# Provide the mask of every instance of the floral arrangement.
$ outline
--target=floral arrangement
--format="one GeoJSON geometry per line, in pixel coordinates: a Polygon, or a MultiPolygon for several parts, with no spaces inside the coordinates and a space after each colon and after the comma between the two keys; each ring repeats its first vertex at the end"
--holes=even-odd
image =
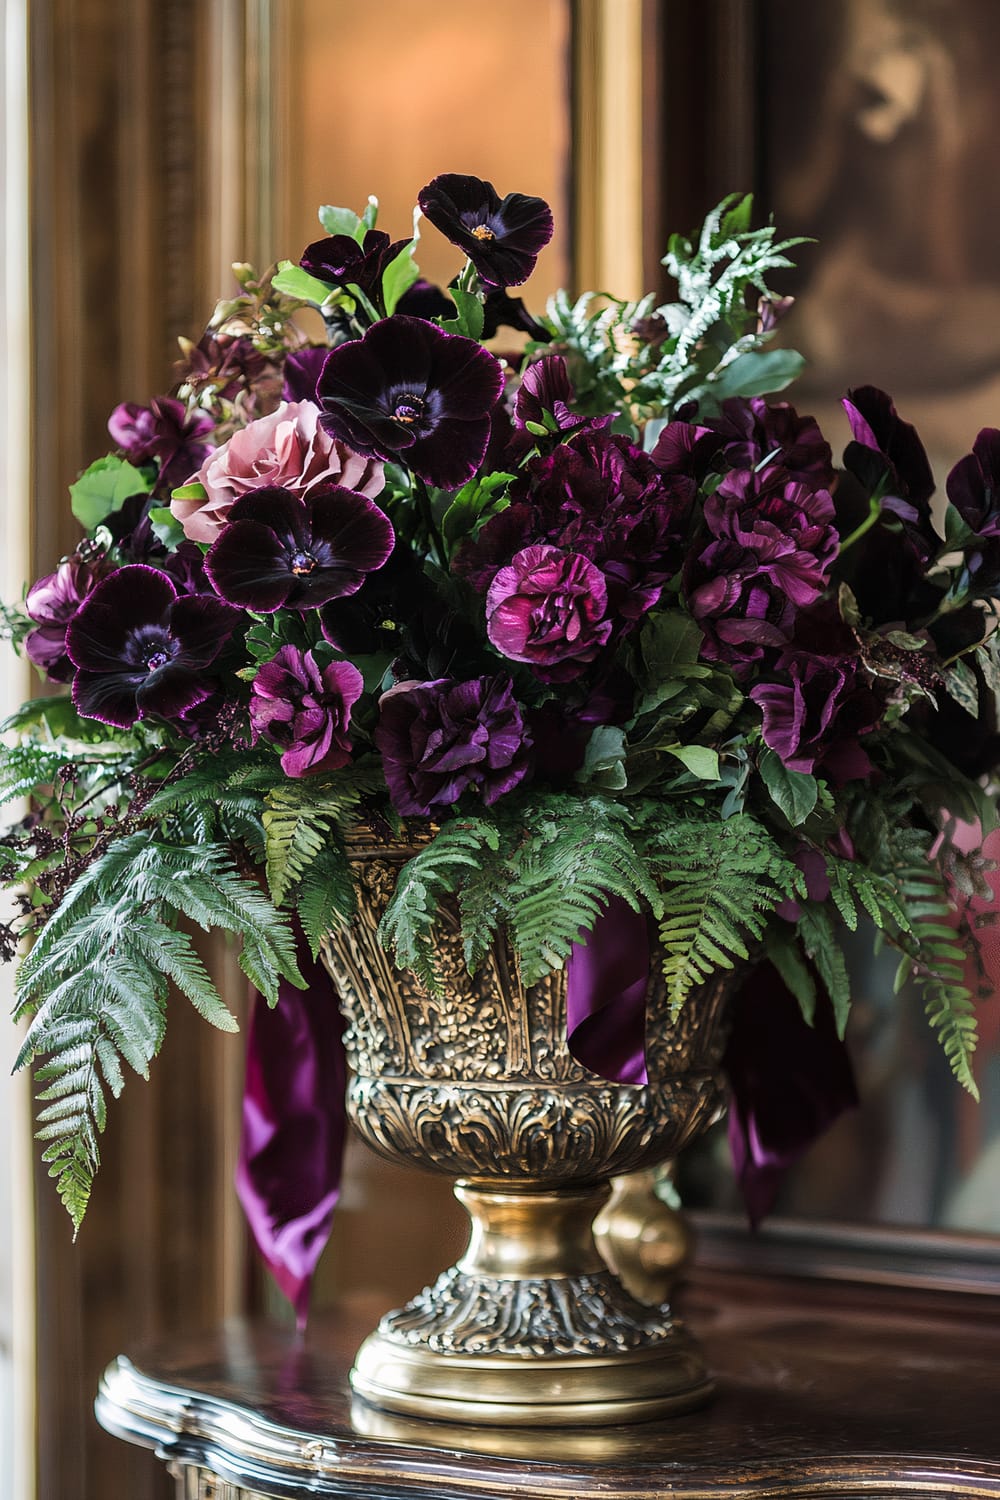
{"type": "Polygon", "coordinates": [[[768,281],[791,262],[771,227],[751,229],[749,198],[724,201],[692,242],[675,236],[662,263],[678,285],[674,302],[557,295],[537,317],[515,296],[553,232],[547,205],[467,176],[444,175],[419,193],[419,214],[466,256],[447,292],[419,280],[416,236],[392,242],[366,210],[321,209],[324,237],[264,278],[238,266],[239,294],[220,306],[165,397],[115,408],[108,425],[113,447],[69,487],[81,542],[5,616],[9,636],[57,687],[15,713],[0,789],[7,800],[31,794],[30,814],[0,842],[3,876],[21,895],[6,950],[32,939],[17,975],[17,1015],[28,1020],[21,1061],[39,1060],[45,1156],[75,1224],[86,1208],[108,1093],[120,1093],[125,1065],[144,1075],[163,1035],[167,988],[174,984],[215,1026],[235,1027],[181,919],[238,936],[244,970],[269,1003],[303,979],[331,927],[351,921],[353,890],[344,837],[360,823],[382,837],[422,835],[386,914],[381,935],[400,963],[437,988],[434,929],[443,901],[457,899],[471,968],[506,927],[526,984],[565,963],[609,910],[621,906],[655,925],[673,1010],[718,968],[768,969],[771,995],[791,995],[807,1023],[832,1015],[842,1036],[851,997],[840,932],[870,921],[925,990],[928,1015],[960,1080],[971,1090],[975,1022],[965,952],[976,948],[969,903],[984,890],[983,861],[954,840],[957,819],[993,826],[995,806],[981,779],[995,766],[996,601],[1000,583],[1000,431],[986,430],[948,478],[943,537],[931,517],[932,474],[917,436],[881,391],[860,387],[844,401],[853,436],[838,474],[815,420],[763,397],[783,390],[802,364],[791,350],[765,347],[785,306],[768,281]]]}

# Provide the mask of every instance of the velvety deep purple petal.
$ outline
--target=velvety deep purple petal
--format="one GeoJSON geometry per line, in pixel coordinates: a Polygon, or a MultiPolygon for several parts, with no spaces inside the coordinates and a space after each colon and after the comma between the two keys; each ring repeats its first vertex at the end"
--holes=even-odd
{"type": "Polygon", "coordinates": [[[72,689],[73,703],[81,715],[120,728],[129,728],[136,722],[139,712],[136,702],[136,692],[143,679],[142,674],[98,673],[81,670],[77,672],[72,689]]]}
{"type": "Polygon", "coordinates": [[[152,713],[166,719],[176,719],[211,696],[212,686],[179,665],[171,664],[148,675],[136,689],[135,698],[140,718],[152,713]]]}
{"type": "Polygon", "coordinates": [[[393,549],[395,539],[393,528],[386,514],[372,501],[359,493],[340,487],[332,487],[327,491],[315,492],[308,503],[312,543],[322,542],[344,566],[363,574],[375,572],[385,564],[393,549]]]}
{"type": "Polygon", "coordinates": [[[130,635],[150,621],[161,617],[177,597],[177,591],[170,579],[156,569],[140,563],[118,569],[94,589],[73,619],[67,631],[67,652],[75,665],[87,671],[99,672],[119,670],[126,655],[130,635]]]}
{"type": "Polygon", "coordinates": [[[285,362],[282,400],[289,402],[316,401],[316,384],[329,352],[329,347],[324,344],[300,349],[289,354],[285,362]]]}
{"type": "Polygon", "coordinates": [[[849,420],[855,441],[882,454],[888,461],[895,477],[902,487],[906,496],[921,506],[929,500],[935,488],[932,470],[923,445],[913,425],[900,418],[890,397],[873,385],[850,390],[842,403],[849,420]]]}
{"type": "Polygon", "coordinates": [[[213,662],[227,643],[232,633],[245,618],[242,611],[210,595],[181,596],[170,608],[168,618],[170,632],[178,640],[181,649],[177,658],[178,665],[191,669],[203,668],[213,662]]]}
{"type": "Polygon", "coordinates": [[[949,474],[946,484],[948,497],[972,531],[978,536],[995,536],[1000,530],[1000,430],[985,427],[978,435],[972,453],[957,462],[949,474]]]}
{"type": "Polygon", "coordinates": [[[271,528],[258,521],[242,520],[228,524],[205,556],[205,570],[214,589],[227,602],[262,613],[273,613],[284,605],[296,581],[286,565],[286,553],[279,538],[271,528]]]}
{"type": "Polygon", "coordinates": [[[227,517],[229,523],[244,520],[259,522],[273,530],[278,535],[288,534],[300,545],[306,545],[309,537],[308,526],[308,514],[303,497],[285,488],[269,486],[246,492],[233,505],[227,517]]]}

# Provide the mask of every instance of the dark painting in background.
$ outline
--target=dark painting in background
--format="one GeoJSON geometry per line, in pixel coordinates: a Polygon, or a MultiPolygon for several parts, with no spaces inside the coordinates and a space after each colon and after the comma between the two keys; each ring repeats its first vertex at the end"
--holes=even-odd
{"type": "MultiPolygon", "coordinates": [[[[995,59],[1000,53],[1000,7],[990,0],[761,0],[749,5],[720,0],[696,7],[682,2],[668,9],[661,42],[665,102],[663,218],[689,225],[724,192],[754,182],[758,217],[772,212],[781,234],[808,236],[786,288],[798,298],[782,336],[810,360],[795,393],[796,406],[816,414],[838,457],[848,433],[838,401],[850,385],[882,385],[925,440],[942,497],[947,473],[984,425],[1000,426],[1000,90],[996,88],[995,59]],[[679,69],[693,42],[702,50],[707,94],[679,69]]],[[[847,1115],[788,1177],[776,1211],[798,1222],[901,1226],[1000,1236],[1000,1001],[989,984],[979,1007],[978,1106],[956,1085],[921,1013],[919,996],[892,996],[895,958],[888,952],[878,961],[854,961],[855,999],[848,1037],[859,1077],[862,1108],[847,1115]]],[[[738,1212],[722,1126],[701,1152],[680,1165],[687,1201],[738,1212]]],[[[989,943],[988,967],[1000,978],[997,938],[989,943]]],[[[993,1260],[996,1246],[982,1241],[984,1259],[993,1260]]],[[[960,1253],[975,1254],[967,1237],[960,1253]]]]}

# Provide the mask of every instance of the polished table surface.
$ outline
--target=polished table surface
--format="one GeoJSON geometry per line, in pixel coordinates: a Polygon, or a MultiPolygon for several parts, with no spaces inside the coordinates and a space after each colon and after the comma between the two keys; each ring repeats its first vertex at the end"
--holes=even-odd
{"type": "Polygon", "coordinates": [[[687,1291],[681,1305],[688,1325],[702,1341],[718,1384],[714,1401],[704,1410],[662,1422],[613,1429],[493,1431],[401,1422],[352,1405],[346,1381],[352,1354],[383,1308],[359,1299],[314,1321],[302,1341],[285,1328],[236,1322],[199,1340],[129,1351],[108,1369],[97,1403],[98,1418],[111,1433],[154,1449],[171,1464],[186,1497],[219,1494],[229,1496],[433,1496],[440,1500],[493,1496],[700,1500],[717,1497],[882,1496],[1000,1496],[1000,1297],[911,1292],[703,1273],[687,1291]]]}

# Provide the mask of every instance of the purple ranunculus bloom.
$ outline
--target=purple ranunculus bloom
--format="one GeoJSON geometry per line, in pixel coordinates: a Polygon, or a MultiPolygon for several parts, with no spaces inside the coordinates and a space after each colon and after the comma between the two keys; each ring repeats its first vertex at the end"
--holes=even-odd
{"type": "Polygon", "coordinates": [[[607,590],[603,574],[584,556],[553,547],[533,545],[517,553],[510,564],[497,572],[486,597],[487,635],[492,645],[507,659],[530,664],[545,681],[564,681],[579,675],[608,641],[613,624],[606,616],[607,590]]]}
{"type": "Polygon", "coordinates": [[[287,777],[300,778],[311,773],[339,768],[347,763],[351,753],[349,734],[351,709],[363,692],[363,674],[352,664],[343,660],[320,667],[312,653],[287,644],[268,662],[261,666],[253,683],[249,710],[253,734],[282,747],[281,766],[287,777]]]}
{"type": "Polygon", "coordinates": [[[706,500],[704,514],[711,541],[692,554],[684,575],[684,592],[692,614],[706,632],[703,656],[727,662],[740,675],[755,665],[769,648],[781,647],[789,640],[798,612],[815,601],[826,587],[839,544],[832,499],[826,490],[816,490],[777,471],[736,470],[726,476],[716,493],[706,500]]]}
{"type": "Polygon", "coordinates": [[[70,682],[76,669],[66,650],[66,635],[69,626],[82,604],[98,583],[115,568],[103,552],[96,552],[92,558],[77,553],[62,561],[54,572],[40,579],[29,589],[25,601],[25,611],[37,626],[25,637],[24,648],[28,658],[54,682],[70,682]]]}
{"type": "Polygon", "coordinates": [[[209,672],[241,618],[241,612],[211,595],[179,595],[172,581],[158,569],[135,563],[118,569],[93,590],[70,623],[66,640],[68,655],[78,669],[73,684],[73,700],[80,714],[123,729],[150,714],[176,720],[209,697],[213,688],[209,672]]]}
{"type": "Polygon", "coordinates": [[[762,711],[764,742],[790,770],[824,775],[838,785],[870,775],[873,765],[858,740],[878,727],[885,712],[885,701],[872,686],[872,677],[862,658],[860,641],[832,607],[821,607],[799,618],[794,642],[777,657],[770,680],[756,683],[748,694],[762,711]]]}
{"type": "Polygon", "coordinates": [[[189,410],[183,402],[169,397],[155,397],[147,408],[135,403],[120,403],[109,417],[108,430],[113,440],[131,462],[140,465],[156,458],[160,466],[158,488],[168,491],[185,483],[199,468],[212,449],[213,443],[207,440],[215,427],[209,413],[189,410]]]}
{"type": "Polygon", "coordinates": [[[381,301],[382,276],[387,266],[407,245],[406,239],[391,243],[388,234],[372,228],[366,232],[362,243],[358,243],[350,234],[338,234],[310,244],[300,258],[299,265],[311,275],[325,282],[341,286],[356,285],[371,300],[381,301]]]}
{"type": "Polygon", "coordinates": [[[417,201],[424,216],[452,242],[465,252],[484,284],[497,288],[522,284],[532,273],[538,254],[552,238],[553,220],[549,206],[540,198],[511,193],[501,200],[492,184],[472,176],[457,174],[441,174],[419,192],[417,201]]]}
{"type": "Polygon", "coordinates": [[[420,683],[405,682],[385,693],[380,700],[380,719],[375,734],[394,808],[403,815],[429,816],[434,808],[453,806],[466,791],[476,792],[488,806],[520,784],[530,769],[531,742],[509,676],[499,675],[466,681],[443,679],[420,683]]]}
{"type": "Polygon", "coordinates": [[[205,557],[205,569],[216,592],[228,602],[257,612],[270,613],[282,608],[315,609],[333,599],[356,593],[367,576],[383,565],[394,547],[394,532],[386,515],[368,497],[336,485],[302,497],[282,488],[265,488],[247,493],[232,506],[227,523],[205,557]]]}
{"type": "Polygon", "coordinates": [[[768,404],[763,397],[732,398],[723,402],[720,417],[709,421],[706,426],[722,440],[722,453],[729,467],[740,469],[755,469],[774,454],[771,462],[783,469],[789,477],[815,488],[828,490],[833,483],[834,471],[830,446],[823,437],[816,420],[810,416],[800,416],[789,403],[768,404]]]}
{"type": "Polygon", "coordinates": [[[309,345],[289,353],[285,361],[282,400],[289,403],[316,402],[316,383],[330,351],[328,345],[309,345]]]}
{"type": "Polygon", "coordinates": [[[492,433],[490,415],[504,388],[503,366],[476,341],[442,331],[435,323],[396,314],[369,327],[362,339],[345,342],[331,351],[317,385],[323,428],[359,453],[404,464],[428,483],[444,488],[457,488],[475,475],[492,433]]]}

